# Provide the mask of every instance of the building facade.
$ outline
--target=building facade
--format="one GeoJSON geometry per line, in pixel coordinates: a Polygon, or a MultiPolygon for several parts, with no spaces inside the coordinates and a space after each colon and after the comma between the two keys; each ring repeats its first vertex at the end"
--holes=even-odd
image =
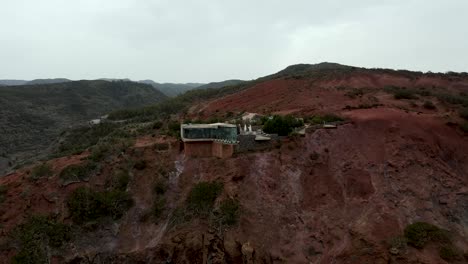
{"type": "Polygon", "coordinates": [[[236,125],[221,123],[215,123],[211,124],[181,124],[181,137],[184,144],[184,151],[187,156],[198,157],[213,157],[225,158],[230,157],[233,155],[235,147],[238,143],[237,138],[237,129],[236,125]]]}

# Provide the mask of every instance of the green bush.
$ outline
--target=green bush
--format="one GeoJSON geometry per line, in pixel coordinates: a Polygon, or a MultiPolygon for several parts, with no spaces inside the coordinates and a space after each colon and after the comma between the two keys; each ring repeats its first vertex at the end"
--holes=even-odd
{"type": "Polygon", "coordinates": [[[144,160],[137,160],[139,161],[135,162],[134,167],[135,169],[140,170],[144,170],[147,166],[147,162],[144,160]]]}
{"type": "Polygon", "coordinates": [[[112,133],[118,129],[120,125],[112,123],[103,123],[90,127],[83,127],[72,130],[67,134],[62,142],[61,142],[56,154],[56,156],[62,156],[79,153],[92,146],[97,144],[100,139],[105,137],[112,133]]]}
{"type": "Polygon", "coordinates": [[[240,208],[239,203],[239,201],[234,199],[227,199],[223,201],[222,201],[220,205],[221,223],[225,225],[233,225],[237,223],[238,221],[240,208]]]}
{"type": "Polygon", "coordinates": [[[87,158],[95,162],[98,162],[102,160],[106,157],[110,150],[110,146],[107,144],[97,144],[92,148],[90,156],[87,158]]]}
{"type": "Polygon", "coordinates": [[[468,122],[466,122],[462,124],[461,123],[460,128],[463,132],[468,133],[468,122]]]}
{"type": "Polygon", "coordinates": [[[40,178],[45,177],[52,175],[52,170],[50,165],[46,163],[42,163],[42,164],[36,166],[32,169],[31,174],[31,178],[35,180],[40,178]]]}
{"type": "Polygon", "coordinates": [[[432,110],[437,108],[436,107],[432,102],[433,101],[425,101],[423,105],[424,108],[432,110]]]}
{"type": "Polygon", "coordinates": [[[310,122],[315,124],[319,124],[337,122],[344,121],[344,119],[336,115],[332,114],[326,114],[328,115],[319,116],[321,115],[314,116],[310,118],[310,122]]]}
{"type": "Polygon", "coordinates": [[[157,181],[154,185],[153,189],[155,194],[158,195],[162,195],[166,192],[167,188],[166,184],[162,181],[157,181]]]}
{"type": "Polygon", "coordinates": [[[77,164],[71,165],[63,169],[60,174],[60,178],[64,181],[81,181],[89,179],[90,174],[91,174],[97,169],[97,165],[93,162],[87,162],[83,164],[77,164]]]}
{"type": "Polygon", "coordinates": [[[409,225],[405,228],[404,233],[409,245],[411,245],[417,248],[423,248],[428,242],[433,241],[437,241],[447,243],[451,242],[450,241],[449,233],[445,230],[441,229],[434,225],[424,222],[416,222],[409,225]]]}
{"type": "Polygon", "coordinates": [[[187,201],[188,209],[192,210],[197,213],[206,213],[210,212],[214,205],[216,199],[223,189],[223,185],[218,182],[200,182],[193,187],[188,197],[187,201]]]}
{"type": "Polygon", "coordinates": [[[165,204],[166,202],[164,198],[162,197],[157,197],[153,202],[153,204],[151,210],[152,215],[154,219],[156,219],[160,218],[165,209],[165,204]]]}
{"type": "Polygon", "coordinates": [[[444,245],[446,246],[442,246],[439,251],[439,256],[443,259],[449,262],[453,261],[460,260],[462,259],[462,255],[460,251],[458,249],[451,245],[444,245]]]}
{"type": "Polygon", "coordinates": [[[115,175],[114,184],[114,188],[118,190],[125,191],[127,188],[130,181],[130,175],[128,171],[126,170],[119,170],[115,175]]]}
{"type": "Polygon", "coordinates": [[[0,185],[0,204],[4,202],[6,199],[6,195],[8,190],[7,186],[3,185],[0,185]]]}
{"type": "Polygon", "coordinates": [[[345,93],[345,95],[351,98],[362,97],[364,95],[364,91],[363,89],[353,88],[352,90],[345,93]]]}
{"type": "Polygon", "coordinates": [[[17,254],[12,258],[12,263],[49,263],[49,260],[47,247],[59,248],[72,238],[70,226],[54,221],[48,219],[42,216],[33,216],[24,223],[16,227],[12,232],[12,237],[19,242],[20,248],[17,254]]]}
{"type": "Polygon", "coordinates": [[[398,236],[391,238],[389,242],[390,246],[390,250],[393,251],[393,254],[397,254],[406,249],[407,245],[408,242],[406,238],[402,236],[398,236]]]}
{"type": "Polygon", "coordinates": [[[93,191],[92,189],[85,187],[80,187],[73,192],[67,201],[68,208],[73,221],[80,224],[96,220],[102,217],[108,216],[115,220],[120,219],[127,210],[133,205],[133,201],[129,194],[120,190],[115,190],[99,192],[93,191]]]}
{"type": "Polygon", "coordinates": [[[464,119],[468,120],[468,108],[465,108],[459,111],[461,112],[459,113],[460,117],[464,118],[464,119]]]}
{"type": "Polygon", "coordinates": [[[163,124],[161,121],[155,121],[152,126],[152,129],[158,129],[162,128],[163,124]]]}
{"type": "Polygon", "coordinates": [[[462,105],[466,107],[468,107],[468,96],[461,95],[457,95],[446,93],[441,93],[436,95],[436,97],[442,102],[450,104],[458,105],[462,105]]]}
{"type": "Polygon", "coordinates": [[[399,100],[400,99],[416,99],[417,97],[412,91],[408,90],[399,90],[394,93],[394,98],[399,100]]]}
{"type": "Polygon", "coordinates": [[[278,134],[280,136],[285,136],[289,135],[295,127],[299,127],[303,125],[303,121],[290,115],[284,116],[285,117],[276,115],[272,118],[266,120],[263,126],[263,131],[266,133],[274,134],[278,134]]]}
{"type": "Polygon", "coordinates": [[[408,89],[405,87],[388,86],[384,88],[384,91],[389,92],[387,93],[393,94],[394,98],[399,100],[400,99],[415,99],[417,98],[416,93],[418,93],[418,90],[412,89],[408,89]]]}

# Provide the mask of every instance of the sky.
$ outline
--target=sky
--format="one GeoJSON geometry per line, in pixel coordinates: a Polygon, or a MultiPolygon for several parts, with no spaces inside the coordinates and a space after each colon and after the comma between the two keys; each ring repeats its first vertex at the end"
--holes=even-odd
{"type": "Polygon", "coordinates": [[[279,71],[289,65],[300,63],[338,62],[346,65],[439,72],[452,71],[468,71],[468,0],[462,0],[293,0],[48,0],[0,0],[0,79],[68,78],[73,80],[104,78],[129,78],[133,80],[151,79],[160,82],[209,82],[230,79],[253,79],[279,71]]]}

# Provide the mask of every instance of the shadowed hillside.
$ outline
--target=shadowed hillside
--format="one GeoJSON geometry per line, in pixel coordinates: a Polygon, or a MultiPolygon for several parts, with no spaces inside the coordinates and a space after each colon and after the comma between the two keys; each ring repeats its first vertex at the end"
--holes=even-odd
{"type": "Polygon", "coordinates": [[[165,99],[165,95],[149,86],[144,84],[129,82],[82,81],[55,84],[0,87],[0,155],[11,157],[19,156],[32,157],[45,148],[58,136],[63,129],[80,124],[91,119],[97,118],[111,111],[122,108],[130,108],[153,104],[165,99]]]}

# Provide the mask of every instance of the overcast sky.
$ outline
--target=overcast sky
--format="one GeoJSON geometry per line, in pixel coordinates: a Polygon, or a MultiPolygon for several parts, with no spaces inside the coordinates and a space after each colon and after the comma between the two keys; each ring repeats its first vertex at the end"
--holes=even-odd
{"type": "Polygon", "coordinates": [[[365,67],[380,67],[429,71],[468,71],[468,0],[287,0],[93,0],[0,0],[0,79],[25,79],[63,77],[73,79],[92,79],[104,77],[140,79],[151,79],[161,82],[207,82],[228,79],[252,79],[278,71],[289,65],[299,63],[316,63],[326,61],[365,67]]]}

